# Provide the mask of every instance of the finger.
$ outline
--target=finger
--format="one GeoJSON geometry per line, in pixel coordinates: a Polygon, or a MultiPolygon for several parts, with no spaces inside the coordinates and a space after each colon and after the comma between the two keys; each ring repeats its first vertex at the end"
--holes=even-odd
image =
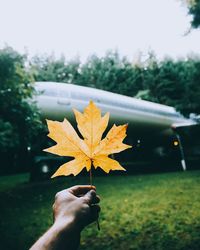
{"type": "Polygon", "coordinates": [[[99,205],[95,204],[96,205],[91,205],[90,210],[91,208],[91,220],[94,221],[98,219],[99,215],[101,209],[99,205]]]}
{"type": "Polygon", "coordinates": [[[96,204],[100,202],[100,196],[98,195],[97,194],[94,198],[94,200],[92,204],[96,204]]]}
{"type": "Polygon", "coordinates": [[[90,190],[90,191],[86,193],[83,197],[81,197],[84,201],[85,202],[89,205],[96,203],[97,199],[96,193],[95,190],[90,190]]]}
{"type": "Polygon", "coordinates": [[[91,213],[99,213],[101,210],[100,206],[97,204],[93,204],[95,205],[91,205],[90,209],[91,207],[91,213]]]}
{"type": "Polygon", "coordinates": [[[90,198],[89,196],[89,200],[87,196],[86,197],[86,203],[90,205],[96,204],[100,202],[100,198],[97,194],[96,196],[96,192],[93,194],[92,192],[92,197],[90,198]]]}
{"type": "Polygon", "coordinates": [[[92,190],[96,190],[96,187],[95,186],[87,185],[76,185],[78,186],[74,186],[66,190],[76,196],[81,196],[85,194],[89,191],[92,190]]]}

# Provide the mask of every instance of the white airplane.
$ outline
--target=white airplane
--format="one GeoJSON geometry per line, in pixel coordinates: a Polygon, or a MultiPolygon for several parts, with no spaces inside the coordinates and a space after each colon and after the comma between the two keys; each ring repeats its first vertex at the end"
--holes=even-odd
{"type": "Polygon", "coordinates": [[[38,107],[41,111],[41,114],[44,119],[54,119],[61,120],[66,117],[66,118],[73,121],[73,114],[72,109],[75,108],[81,111],[87,106],[91,99],[98,107],[100,107],[103,113],[110,112],[111,122],[117,124],[128,123],[130,130],[145,132],[153,131],[160,132],[166,132],[170,133],[172,127],[177,126],[185,126],[193,124],[195,122],[183,116],[172,107],[138,99],[98,89],[71,84],[52,82],[35,82],[35,88],[38,94],[35,99],[38,107]]]}
{"type": "MultiPolygon", "coordinates": [[[[35,100],[40,111],[43,119],[62,120],[66,118],[75,124],[75,121],[72,109],[75,108],[81,112],[88,104],[91,99],[103,112],[101,113],[110,112],[110,124],[121,124],[128,123],[128,138],[133,145],[136,140],[139,144],[144,138],[152,147],[156,147],[168,138],[170,139],[175,136],[174,128],[182,126],[189,126],[194,124],[193,120],[188,119],[183,116],[172,107],[121,95],[98,89],[65,83],[49,82],[36,82],[35,87],[37,94],[35,100]]],[[[183,152],[180,139],[178,135],[176,135],[177,143],[180,147],[182,157],[181,161],[183,169],[186,169],[183,152]]]]}

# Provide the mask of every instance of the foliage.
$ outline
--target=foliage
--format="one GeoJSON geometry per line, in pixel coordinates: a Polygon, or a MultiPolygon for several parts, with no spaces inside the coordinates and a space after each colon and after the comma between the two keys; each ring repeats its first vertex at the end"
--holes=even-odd
{"type": "Polygon", "coordinates": [[[134,96],[137,94],[138,90],[142,88],[142,73],[143,69],[141,67],[132,65],[125,57],[121,58],[117,52],[109,51],[104,57],[100,58],[94,55],[88,58],[86,62],[81,64],[78,58],[76,58],[68,62],[65,61],[64,57],[57,59],[51,56],[45,58],[41,57],[33,58],[31,62],[32,68],[35,73],[35,81],[53,81],[71,83],[86,86],[93,87],[117,93],[126,94],[124,95],[134,96]]]}
{"type": "Polygon", "coordinates": [[[199,101],[200,93],[200,87],[199,83],[200,77],[200,68],[199,66],[200,62],[198,58],[191,58],[188,60],[181,60],[175,61],[171,59],[166,59],[158,63],[155,57],[150,57],[148,63],[148,67],[143,76],[145,89],[148,90],[146,97],[146,99],[152,101],[172,106],[178,110],[185,115],[190,115],[188,114],[193,113],[200,114],[200,105],[199,101]]]}
{"type": "Polygon", "coordinates": [[[193,28],[197,28],[200,27],[200,0],[186,0],[186,1],[188,5],[189,10],[189,14],[192,15],[192,19],[191,24],[193,28]]]}
{"type": "Polygon", "coordinates": [[[133,66],[125,57],[121,58],[117,52],[108,52],[105,57],[99,58],[95,55],[90,57],[84,65],[82,65],[80,72],[80,77],[76,83],[79,84],[97,88],[102,89],[113,92],[127,95],[132,96],[136,95],[137,91],[142,88],[142,81],[141,76],[142,78],[141,72],[142,72],[141,68],[137,66],[133,66]]]}
{"type": "Polygon", "coordinates": [[[31,69],[34,75],[34,79],[37,81],[48,81],[72,83],[76,82],[77,77],[78,79],[79,73],[79,69],[80,63],[79,59],[74,59],[66,63],[65,58],[63,55],[61,58],[57,59],[52,55],[50,56],[37,56],[33,57],[31,61],[30,60],[31,69]]]}
{"type": "Polygon", "coordinates": [[[14,128],[11,123],[2,119],[0,119],[0,139],[1,137],[0,144],[0,148],[2,153],[6,153],[7,151],[12,149],[15,148],[16,144],[18,147],[19,140],[18,136],[20,136],[15,132],[14,128]],[[12,137],[12,141],[11,139],[12,137]]]}
{"type": "MultiPolygon", "coordinates": [[[[174,172],[173,173],[148,175],[122,176],[114,176],[110,175],[95,177],[94,181],[97,188],[97,192],[101,198],[101,208],[100,219],[101,231],[97,233],[96,224],[93,224],[83,231],[81,242],[81,249],[99,250],[103,249],[107,250],[114,249],[122,250],[141,249],[156,250],[160,249],[165,250],[185,249],[196,250],[200,249],[200,198],[199,194],[200,184],[200,171],[174,172]]],[[[52,225],[52,204],[56,192],[74,185],[85,183],[88,181],[88,177],[79,176],[75,178],[71,177],[61,178],[35,184],[25,182],[25,177],[19,175],[18,186],[13,187],[13,182],[17,183],[16,179],[8,177],[0,177],[0,190],[2,190],[2,184],[5,191],[0,192],[0,199],[3,201],[0,207],[0,211],[2,219],[0,224],[1,244],[1,249],[18,250],[29,249],[32,243],[52,225]]]]}
{"type": "Polygon", "coordinates": [[[0,148],[0,153],[6,157],[11,157],[16,156],[21,152],[25,151],[28,145],[31,144],[34,138],[38,131],[38,129],[41,125],[38,112],[33,104],[30,104],[30,99],[33,93],[33,85],[29,83],[34,80],[33,79],[24,65],[26,58],[15,51],[9,47],[0,50],[0,104],[0,133],[1,137],[0,148]]]}
{"type": "Polygon", "coordinates": [[[91,171],[93,165],[95,169],[99,167],[107,173],[111,170],[125,170],[117,161],[108,157],[108,155],[113,155],[114,153],[118,153],[126,149],[132,147],[122,142],[126,136],[126,132],[127,124],[118,126],[114,125],[103,140],[102,136],[108,125],[109,119],[109,113],[107,113],[101,118],[101,111],[91,100],[87,107],[85,108],[83,114],[76,110],[74,112],[79,131],[83,138],[83,139],[80,138],[68,120],[66,119],[62,122],[48,120],[47,122],[49,130],[48,136],[56,142],[57,144],[43,151],[52,153],[57,155],[73,157],[74,159],[62,165],[52,177],[63,175],[67,176],[71,174],[75,175],[79,174],[86,166],[87,171],[91,171]]]}

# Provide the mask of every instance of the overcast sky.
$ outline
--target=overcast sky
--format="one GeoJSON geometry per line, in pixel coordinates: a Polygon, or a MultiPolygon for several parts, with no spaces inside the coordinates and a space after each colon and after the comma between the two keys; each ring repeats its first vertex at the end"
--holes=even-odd
{"type": "Polygon", "coordinates": [[[193,52],[200,53],[200,30],[193,30],[186,36],[183,34],[190,28],[190,17],[187,16],[187,8],[181,5],[181,0],[0,0],[0,48],[7,44],[20,52],[28,51],[31,56],[37,53],[50,53],[54,52],[58,56],[62,53],[69,59],[78,55],[83,61],[91,54],[95,53],[99,56],[104,55],[107,50],[114,49],[118,49],[121,55],[127,55],[132,61],[139,51],[145,53],[152,49],[161,60],[164,56],[168,55],[174,58],[183,57],[193,52]]]}

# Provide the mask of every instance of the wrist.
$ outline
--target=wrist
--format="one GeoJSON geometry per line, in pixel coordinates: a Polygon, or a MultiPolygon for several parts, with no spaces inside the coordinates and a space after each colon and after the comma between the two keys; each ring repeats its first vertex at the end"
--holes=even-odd
{"type": "Polygon", "coordinates": [[[71,217],[66,217],[68,218],[60,218],[56,220],[52,226],[53,230],[57,231],[58,232],[63,235],[67,234],[68,235],[70,234],[79,236],[81,231],[81,230],[77,225],[76,220],[75,222],[75,218],[71,217]]]}

